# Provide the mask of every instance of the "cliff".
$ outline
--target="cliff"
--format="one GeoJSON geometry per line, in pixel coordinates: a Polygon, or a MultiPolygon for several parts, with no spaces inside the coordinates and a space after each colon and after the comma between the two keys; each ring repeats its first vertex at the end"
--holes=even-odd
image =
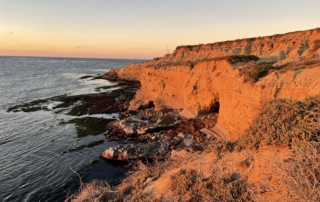
{"type": "Polygon", "coordinates": [[[134,110],[151,102],[159,109],[168,108],[181,109],[180,115],[187,117],[194,117],[219,109],[219,117],[217,125],[211,130],[230,140],[236,140],[249,125],[258,112],[262,102],[277,98],[284,98],[299,99],[320,94],[320,28],[311,30],[295,32],[285,34],[221,42],[210,44],[177,47],[173,54],[168,54],[161,58],[139,64],[132,64],[110,72],[119,79],[130,80],[139,80],[141,84],[141,89],[137,91],[134,99],[130,104],[130,109],[134,110]]]}

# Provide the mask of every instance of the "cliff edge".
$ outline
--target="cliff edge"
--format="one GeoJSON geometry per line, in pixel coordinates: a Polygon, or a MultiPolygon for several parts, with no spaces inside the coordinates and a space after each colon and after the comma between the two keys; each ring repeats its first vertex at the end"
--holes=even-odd
{"type": "Polygon", "coordinates": [[[181,110],[180,115],[187,117],[194,117],[214,111],[220,111],[217,126],[207,129],[229,140],[236,140],[250,124],[264,101],[280,98],[300,99],[320,94],[320,28],[309,30],[269,36],[190,46],[180,46],[172,53],[148,62],[137,64],[131,64],[120,69],[111,71],[101,77],[106,78],[129,80],[139,80],[141,85],[130,105],[130,109],[134,110],[153,101],[156,109],[171,108],[181,110]]]}

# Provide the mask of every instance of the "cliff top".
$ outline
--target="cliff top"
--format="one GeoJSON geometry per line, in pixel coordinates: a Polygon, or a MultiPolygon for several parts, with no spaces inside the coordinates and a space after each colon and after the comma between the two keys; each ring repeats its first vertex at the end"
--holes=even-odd
{"type": "Polygon", "coordinates": [[[306,30],[296,31],[280,34],[276,34],[267,36],[263,36],[247,38],[237,39],[233,40],[221,41],[212,43],[193,45],[185,45],[177,46],[174,52],[181,50],[179,49],[184,49],[186,48],[190,50],[203,46],[218,46],[230,44],[230,45],[234,43],[238,43],[240,44],[244,42],[249,42],[260,41],[265,39],[272,40],[278,39],[288,35],[300,35],[302,34],[311,35],[315,33],[320,33],[320,28],[313,28],[315,29],[306,30]]]}

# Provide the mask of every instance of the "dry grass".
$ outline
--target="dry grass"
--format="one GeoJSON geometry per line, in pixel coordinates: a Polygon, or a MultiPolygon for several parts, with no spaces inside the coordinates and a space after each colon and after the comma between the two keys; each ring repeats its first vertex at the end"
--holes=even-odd
{"type": "Polygon", "coordinates": [[[307,60],[303,60],[299,62],[294,62],[279,66],[274,67],[273,64],[269,63],[263,64],[251,63],[247,63],[245,68],[241,68],[239,69],[240,73],[241,74],[239,75],[244,77],[244,82],[249,82],[254,83],[258,81],[262,78],[268,75],[273,72],[275,72],[278,74],[283,74],[292,71],[294,71],[297,75],[301,70],[306,69],[310,69],[314,68],[319,67],[320,63],[320,59],[309,59],[307,60]]]}
{"type": "Polygon", "coordinates": [[[312,141],[311,142],[301,141],[292,145],[292,149],[294,156],[288,159],[284,162],[277,162],[278,169],[277,173],[282,182],[286,187],[291,198],[297,201],[320,201],[320,143],[312,141]]]}
{"type": "Polygon", "coordinates": [[[159,162],[157,161],[153,163],[144,163],[141,161],[136,162],[132,162],[130,166],[133,166],[132,170],[127,173],[127,177],[119,186],[115,187],[111,187],[107,182],[101,181],[93,181],[87,184],[81,184],[79,191],[73,195],[67,198],[66,201],[79,202],[88,202],[121,201],[154,201],[150,195],[143,194],[142,191],[144,187],[144,183],[148,180],[155,180],[163,173],[166,168],[168,168],[168,164],[173,165],[168,162],[159,162]]]}
{"type": "Polygon", "coordinates": [[[298,71],[304,69],[311,69],[317,67],[319,67],[320,61],[320,60],[316,59],[310,59],[308,60],[304,60],[300,62],[295,62],[284,65],[286,66],[277,67],[276,70],[278,74],[283,74],[289,71],[298,71]]]}
{"type": "Polygon", "coordinates": [[[133,162],[133,169],[127,173],[127,177],[123,181],[117,188],[124,198],[128,199],[124,201],[145,201],[143,202],[152,201],[164,201],[164,199],[155,200],[152,193],[144,193],[143,191],[145,187],[146,187],[148,183],[156,181],[166,170],[170,170],[177,166],[180,162],[169,160],[165,161],[156,161],[151,163],[147,162],[137,161],[139,162],[133,162]]]}
{"type": "Polygon", "coordinates": [[[264,145],[289,146],[294,142],[303,140],[306,141],[319,141],[319,132],[317,128],[314,128],[315,123],[320,120],[320,96],[308,98],[302,101],[295,101],[284,99],[280,99],[267,102],[262,106],[260,113],[253,121],[251,126],[240,139],[238,144],[241,148],[258,149],[259,147],[264,145]]]}
{"type": "Polygon", "coordinates": [[[110,187],[108,183],[104,181],[92,181],[92,182],[81,186],[79,191],[73,195],[67,198],[66,201],[81,202],[95,202],[114,201],[122,201],[122,198],[119,192],[119,191],[116,190],[110,187]]]}
{"type": "MultiPolygon", "coordinates": [[[[247,130],[245,135],[239,140],[238,145],[241,148],[259,150],[260,146],[273,145],[280,147],[289,147],[292,153],[292,157],[280,162],[275,158],[271,161],[275,166],[270,175],[277,179],[282,183],[272,183],[256,185],[251,187],[257,193],[261,192],[261,187],[267,187],[266,192],[273,192],[279,194],[279,187],[285,187],[287,195],[281,199],[292,201],[320,201],[320,112],[320,96],[305,98],[303,101],[296,101],[281,99],[272,101],[267,103],[263,106],[260,114],[253,122],[252,126],[247,130]]],[[[257,201],[262,198],[260,193],[254,197],[257,201]]]]}
{"type": "Polygon", "coordinates": [[[144,184],[148,179],[150,180],[154,180],[158,179],[165,170],[169,161],[167,162],[158,162],[158,161],[151,163],[146,162],[144,163],[141,161],[137,161],[139,162],[135,162],[134,168],[127,174],[128,177],[123,181],[122,186],[120,189],[122,193],[129,193],[128,189],[129,191],[130,189],[130,193],[138,193],[143,188],[144,184]]]}
{"type": "Polygon", "coordinates": [[[252,201],[249,193],[247,189],[248,185],[246,180],[242,180],[240,175],[237,173],[228,174],[219,172],[215,173],[209,178],[204,178],[202,174],[194,170],[187,170],[183,169],[176,174],[171,177],[171,188],[176,194],[181,196],[181,201],[252,201]]]}
{"type": "Polygon", "coordinates": [[[190,66],[190,69],[193,69],[197,63],[204,62],[217,61],[226,60],[232,64],[235,64],[241,62],[243,62],[256,61],[260,59],[256,56],[252,55],[231,55],[229,56],[225,56],[210,58],[205,58],[197,60],[192,62],[188,61],[176,62],[171,62],[173,61],[159,63],[152,66],[154,68],[165,68],[169,66],[181,66],[185,65],[186,66],[190,66]]]}

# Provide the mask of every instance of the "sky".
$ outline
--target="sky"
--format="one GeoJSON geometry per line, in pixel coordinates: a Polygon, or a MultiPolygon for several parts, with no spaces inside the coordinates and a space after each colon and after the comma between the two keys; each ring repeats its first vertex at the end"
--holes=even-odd
{"type": "Polygon", "coordinates": [[[143,0],[0,0],[0,56],[38,56],[61,57],[113,58],[151,59],[155,57],[160,57],[167,53],[168,49],[171,54],[178,45],[186,45],[203,44],[236,39],[271,35],[320,27],[320,0],[314,0],[241,0],[143,0]]]}

